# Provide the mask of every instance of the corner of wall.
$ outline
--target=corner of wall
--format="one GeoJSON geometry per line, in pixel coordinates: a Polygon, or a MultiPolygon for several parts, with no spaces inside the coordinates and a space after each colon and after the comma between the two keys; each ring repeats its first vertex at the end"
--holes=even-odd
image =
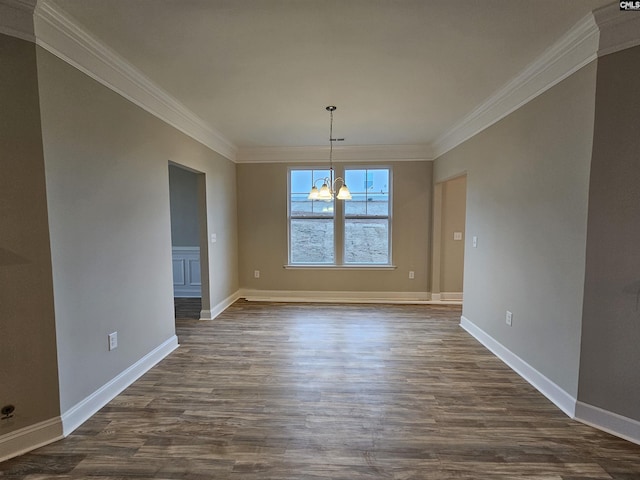
{"type": "Polygon", "coordinates": [[[460,326],[464,329],[497,357],[546,397],[568,416],[574,419],[576,406],[576,399],[559,386],[526,362],[464,316],[461,316],[460,326]]]}
{"type": "Polygon", "coordinates": [[[630,418],[578,401],[576,405],[575,419],[583,423],[631,442],[640,445],[640,422],[630,418]]]}
{"type": "Polygon", "coordinates": [[[37,448],[41,447],[63,438],[62,418],[58,416],[42,422],[25,427],[2,436],[0,436],[0,462],[19,456],[37,448]]]}
{"type": "Polygon", "coordinates": [[[200,315],[200,320],[213,320],[231,305],[236,301],[242,297],[241,290],[238,290],[208,310],[206,309],[201,310],[200,315]]]}

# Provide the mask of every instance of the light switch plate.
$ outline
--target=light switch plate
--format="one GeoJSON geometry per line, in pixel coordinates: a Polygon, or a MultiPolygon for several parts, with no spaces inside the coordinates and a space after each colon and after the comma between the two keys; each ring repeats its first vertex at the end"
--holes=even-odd
{"type": "Polygon", "coordinates": [[[108,341],[109,351],[111,351],[117,348],[118,344],[117,332],[113,332],[113,333],[108,334],[108,341]]]}

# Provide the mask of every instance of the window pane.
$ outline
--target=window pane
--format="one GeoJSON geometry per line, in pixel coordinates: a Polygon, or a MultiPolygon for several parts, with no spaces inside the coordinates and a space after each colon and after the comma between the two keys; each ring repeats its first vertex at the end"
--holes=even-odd
{"type": "Polygon", "coordinates": [[[356,194],[352,192],[352,200],[348,201],[345,201],[344,205],[345,211],[345,216],[358,215],[367,215],[367,198],[366,194],[356,194]]]}
{"type": "Polygon", "coordinates": [[[327,201],[317,200],[313,201],[307,199],[308,192],[304,194],[291,194],[291,199],[290,210],[292,218],[296,218],[314,216],[320,216],[330,218],[332,218],[334,213],[334,205],[333,201],[327,201]]]}
{"type": "Polygon", "coordinates": [[[389,198],[388,193],[376,193],[368,195],[367,200],[367,214],[370,215],[385,216],[385,217],[389,215],[389,198]]]}
{"type": "Polygon", "coordinates": [[[379,170],[369,170],[368,173],[371,173],[372,183],[369,189],[372,193],[381,194],[385,193],[388,194],[389,190],[389,169],[381,169],[379,170]]]}
{"type": "Polygon", "coordinates": [[[369,264],[374,263],[385,264],[389,263],[389,223],[388,219],[345,219],[345,240],[344,259],[345,263],[369,264]]]}
{"type": "Polygon", "coordinates": [[[345,172],[345,182],[348,184],[349,188],[352,193],[371,193],[380,194],[389,192],[389,169],[347,169],[345,172]]]}
{"type": "Polygon", "coordinates": [[[309,215],[312,213],[312,201],[306,199],[308,194],[299,194],[291,193],[291,206],[290,208],[291,216],[294,217],[309,215]]]}
{"type": "Polygon", "coordinates": [[[309,170],[290,170],[291,178],[291,193],[308,193],[314,184],[315,184],[318,189],[322,184],[322,179],[330,176],[330,171],[327,169],[313,170],[309,169],[309,170]]]}
{"type": "Polygon", "coordinates": [[[308,264],[318,263],[329,264],[334,263],[334,230],[333,218],[329,219],[290,219],[290,259],[291,263],[308,264]]]}
{"type": "Polygon", "coordinates": [[[311,188],[313,180],[312,170],[291,170],[291,193],[308,193],[311,188]]]}
{"type": "Polygon", "coordinates": [[[290,213],[292,217],[319,216],[333,217],[333,202],[307,200],[308,195],[315,180],[319,180],[316,185],[319,189],[322,184],[322,179],[329,175],[329,170],[291,170],[290,213]]]}
{"type": "Polygon", "coordinates": [[[345,171],[345,181],[349,188],[351,192],[367,192],[366,179],[366,170],[362,169],[349,169],[345,171]]]}
{"type": "Polygon", "coordinates": [[[369,194],[352,194],[352,200],[345,202],[345,214],[347,217],[361,215],[372,215],[386,217],[389,215],[389,198],[388,194],[379,194],[371,193],[369,194]]]}
{"type": "Polygon", "coordinates": [[[360,215],[375,216],[381,216],[385,217],[389,215],[389,169],[350,169],[345,171],[345,180],[349,186],[352,196],[352,200],[345,203],[345,214],[347,217],[360,215]]]}

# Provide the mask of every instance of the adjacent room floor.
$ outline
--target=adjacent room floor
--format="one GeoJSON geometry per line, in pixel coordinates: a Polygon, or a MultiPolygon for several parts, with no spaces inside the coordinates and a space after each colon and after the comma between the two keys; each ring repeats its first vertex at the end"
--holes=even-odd
{"type": "Polygon", "coordinates": [[[553,405],[459,327],[460,307],[392,305],[276,304],[237,302],[214,321],[197,321],[198,304],[188,301],[178,302],[177,329],[181,346],[66,439],[0,464],[0,477],[32,479],[57,478],[144,479],[427,479],[640,479],[640,447],[569,419],[553,405]]]}

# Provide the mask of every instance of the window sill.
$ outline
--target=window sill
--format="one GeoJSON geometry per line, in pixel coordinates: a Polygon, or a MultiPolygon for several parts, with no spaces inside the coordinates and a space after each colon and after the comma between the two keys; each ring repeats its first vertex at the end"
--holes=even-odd
{"type": "Polygon", "coordinates": [[[282,266],[284,269],[299,270],[347,270],[351,271],[356,270],[394,270],[398,267],[394,265],[377,264],[369,265],[325,265],[317,264],[319,265],[312,264],[308,265],[296,264],[293,265],[287,264],[282,266]]]}

